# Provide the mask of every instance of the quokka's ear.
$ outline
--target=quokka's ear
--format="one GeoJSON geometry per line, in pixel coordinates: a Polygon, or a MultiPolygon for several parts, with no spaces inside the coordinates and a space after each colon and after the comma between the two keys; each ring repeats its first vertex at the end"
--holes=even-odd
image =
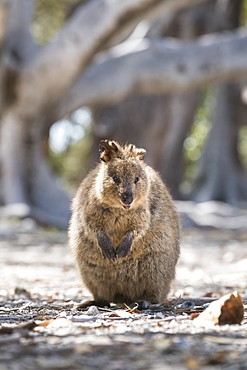
{"type": "Polygon", "coordinates": [[[137,148],[133,145],[131,145],[130,148],[130,152],[134,153],[134,154],[139,160],[143,160],[146,154],[146,150],[142,148],[137,148]]]}
{"type": "Polygon", "coordinates": [[[102,140],[100,143],[99,147],[100,157],[101,161],[106,162],[107,162],[115,158],[119,150],[117,145],[118,144],[113,141],[106,140],[102,140]]]}
{"type": "Polygon", "coordinates": [[[143,160],[146,154],[146,150],[142,148],[137,148],[136,151],[136,156],[137,156],[139,160],[143,160]]]}

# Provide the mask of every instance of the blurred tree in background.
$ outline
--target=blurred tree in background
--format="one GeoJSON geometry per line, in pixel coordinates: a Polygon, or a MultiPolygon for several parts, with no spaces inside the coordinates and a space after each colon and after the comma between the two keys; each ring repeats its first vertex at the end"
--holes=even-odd
{"type": "Polygon", "coordinates": [[[218,200],[241,206],[247,199],[247,178],[246,174],[247,152],[246,106],[247,94],[245,86],[247,75],[247,31],[244,27],[247,19],[247,2],[243,0],[113,0],[90,0],[86,1],[62,0],[0,0],[0,203],[7,206],[12,213],[18,213],[23,217],[30,216],[43,223],[66,228],[70,214],[69,208],[70,196],[60,187],[54,174],[67,178],[67,182],[75,187],[88,169],[98,161],[97,150],[99,140],[107,138],[131,142],[148,150],[147,161],[161,173],[177,199],[193,199],[197,201],[218,200]]]}

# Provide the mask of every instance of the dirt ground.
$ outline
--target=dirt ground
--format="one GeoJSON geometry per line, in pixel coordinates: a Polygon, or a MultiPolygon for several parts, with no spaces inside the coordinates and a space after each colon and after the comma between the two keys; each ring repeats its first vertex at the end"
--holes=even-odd
{"type": "Polygon", "coordinates": [[[110,310],[92,307],[86,311],[79,311],[75,308],[80,301],[91,298],[90,294],[83,286],[67,247],[67,233],[37,228],[31,219],[17,223],[0,221],[0,370],[53,369],[97,369],[118,370],[151,369],[156,370],[177,369],[247,369],[247,232],[239,230],[208,230],[188,229],[183,232],[181,248],[182,253],[177,270],[177,276],[169,297],[177,301],[177,305],[166,308],[149,307],[143,312],[114,307],[110,310]],[[245,315],[241,325],[226,325],[207,327],[197,326],[192,318],[194,313],[205,309],[205,302],[212,298],[217,298],[237,290],[245,302],[245,315]],[[193,307],[190,300],[194,297],[202,299],[193,307]],[[178,302],[179,295],[184,298],[178,302]],[[183,300],[189,301],[181,306],[183,300]]]}

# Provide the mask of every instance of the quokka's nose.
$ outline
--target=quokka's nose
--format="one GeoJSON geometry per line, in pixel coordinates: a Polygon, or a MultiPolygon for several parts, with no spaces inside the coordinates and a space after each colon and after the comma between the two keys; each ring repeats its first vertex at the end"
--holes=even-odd
{"type": "Polygon", "coordinates": [[[133,195],[129,193],[124,193],[121,195],[121,199],[124,204],[127,205],[131,204],[133,201],[133,195]]]}

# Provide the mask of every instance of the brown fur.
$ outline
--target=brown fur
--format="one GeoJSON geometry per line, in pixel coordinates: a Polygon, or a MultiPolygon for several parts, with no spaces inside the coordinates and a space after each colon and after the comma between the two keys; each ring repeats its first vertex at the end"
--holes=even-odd
{"type": "Polygon", "coordinates": [[[69,231],[69,245],[76,258],[84,283],[93,295],[95,304],[123,303],[130,303],[139,300],[145,300],[155,303],[164,301],[170,289],[170,285],[175,275],[175,268],[179,255],[179,223],[172,199],[165,185],[156,171],[142,161],[145,155],[145,150],[137,148],[133,145],[120,146],[117,142],[109,141],[102,141],[100,145],[101,161],[87,176],[82,182],[73,201],[72,210],[72,216],[69,231]]]}

